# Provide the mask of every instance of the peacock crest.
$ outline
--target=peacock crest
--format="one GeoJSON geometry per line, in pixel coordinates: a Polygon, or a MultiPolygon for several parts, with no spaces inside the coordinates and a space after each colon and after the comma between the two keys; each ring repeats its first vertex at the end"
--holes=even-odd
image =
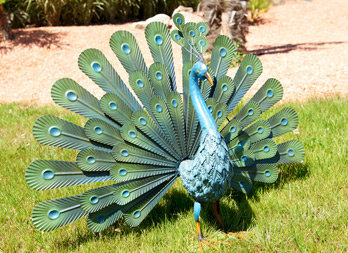
{"type": "MultiPolygon", "coordinates": [[[[167,26],[158,22],[149,23],[144,33],[154,61],[148,68],[134,36],[129,31],[117,31],[111,37],[109,45],[129,75],[128,86],[120,77],[102,52],[96,49],[88,49],[82,52],[78,60],[78,66],[85,74],[107,93],[99,100],[72,79],[64,78],[57,81],[52,88],[51,95],[55,103],[89,119],[83,128],[52,115],[41,116],[34,124],[33,133],[39,143],[65,148],[80,150],[74,162],[45,160],[37,160],[31,163],[26,172],[26,181],[35,190],[44,190],[105,181],[111,181],[110,185],[89,190],[79,195],[41,202],[34,207],[32,218],[35,227],[43,231],[51,231],[86,216],[88,226],[91,230],[99,232],[109,227],[123,216],[130,226],[138,226],[180,176],[179,169],[181,162],[192,159],[199,149],[203,135],[195,109],[190,98],[190,78],[191,70],[196,63],[203,60],[203,54],[208,48],[207,34],[210,28],[204,23],[185,23],[184,16],[179,13],[174,16],[174,23],[178,29],[170,32],[167,26]],[[182,47],[182,76],[183,88],[181,94],[177,89],[171,39],[182,47]]],[[[290,108],[285,108],[268,119],[259,119],[261,114],[282,99],[283,91],[280,82],[275,79],[268,79],[265,83],[236,115],[228,117],[262,72],[262,64],[255,55],[246,55],[240,65],[234,79],[226,75],[236,51],[232,40],[222,34],[216,40],[213,46],[210,65],[207,70],[214,82],[214,87],[204,78],[200,79],[198,85],[202,96],[226,145],[233,171],[228,179],[229,187],[247,193],[252,187],[252,181],[271,183],[277,179],[278,173],[276,165],[301,162],[304,157],[304,149],[300,142],[294,140],[276,145],[273,138],[295,130],[298,124],[297,112],[290,108]]],[[[222,173],[210,173],[215,176],[222,173]]]]}

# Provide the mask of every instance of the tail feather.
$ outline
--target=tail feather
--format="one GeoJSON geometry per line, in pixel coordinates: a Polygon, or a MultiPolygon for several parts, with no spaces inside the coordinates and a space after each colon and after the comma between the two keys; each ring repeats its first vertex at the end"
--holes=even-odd
{"type": "Polygon", "coordinates": [[[88,148],[81,150],[78,154],[76,160],[77,165],[81,170],[89,172],[98,171],[110,171],[112,168],[116,163],[116,162],[112,155],[111,150],[107,151],[103,151],[90,148],[88,148]]]}

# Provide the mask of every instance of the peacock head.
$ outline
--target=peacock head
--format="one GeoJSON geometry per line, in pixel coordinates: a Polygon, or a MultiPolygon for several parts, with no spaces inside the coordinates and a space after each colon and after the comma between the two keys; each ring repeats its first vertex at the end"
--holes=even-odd
{"type": "Polygon", "coordinates": [[[213,81],[208,72],[208,67],[206,65],[203,61],[199,61],[193,65],[192,72],[195,77],[199,78],[204,81],[206,80],[210,81],[209,82],[212,86],[214,85],[213,81]]]}

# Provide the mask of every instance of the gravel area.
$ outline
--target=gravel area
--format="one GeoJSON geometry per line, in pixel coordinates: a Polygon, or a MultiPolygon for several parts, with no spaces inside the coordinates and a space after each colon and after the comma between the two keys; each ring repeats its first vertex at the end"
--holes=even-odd
{"type": "MultiPolygon", "coordinates": [[[[264,71],[251,93],[271,76],[280,80],[284,87],[284,96],[286,100],[307,98],[311,96],[327,96],[333,94],[347,95],[348,91],[348,0],[329,1],[325,0],[313,0],[309,2],[301,0],[289,0],[285,4],[274,7],[264,15],[262,24],[250,27],[247,46],[251,53],[259,55],[263,64],[264,71]]],[[[50,88],[55,81],[64,77],[70,77],[86,88],[99,98],[105,93],[78,69],[77,60],[81,51],[88,48],[96,48],[102,50],[124,81],[128,81],[128,76],[109,46],[109,38],[117,30],[130,30],[136,37],[144,55],[145,60],[148,65],[153,62],[142,30],[132,29],[132,23],[118,25],[101,25],[95,26],[31,28],[14,30],[16,38],[13,42],[0,42],[0,102],[14,102],[51,103],[50,88]]],[[[174,62],[181,62],[181,55],[179,47],[174,44],[174,62]]],[[[181,83],[181,74],[177,74],[177,79],[180,89],[181,83]]],[[[180,64],[176,64],[176,73],[181,73],[180,64]]],[[[229,74],[233,75],[234,69],[229,74]]]]}

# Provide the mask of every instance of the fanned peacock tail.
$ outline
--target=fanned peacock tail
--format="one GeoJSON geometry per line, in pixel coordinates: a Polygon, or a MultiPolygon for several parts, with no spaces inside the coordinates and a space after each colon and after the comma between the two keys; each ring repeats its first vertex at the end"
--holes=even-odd
{"type": "MultiPolygon", "coordinates": [[[[51,231],[86,216],[88,227],[97,232],[104,230],[123,216],[130,227],[139,225],[179,177],[178,167],[183,160],[192,158],[198,148],[201,132],[198,120],[190,98],[189,85],[189,73],[195,62],[203,60],[202,55],[208,48],[208,41],[206,37],[210,27],[204,23],[185,23],[184,17],[178,13],[173,18],[178,30],[169,31],[168,27],[161,23],[155,22],[148,25],[145,31],[146,39],[155,63],[147,67],[134,35],[126,31],[115,32],[110,39],[110,46],[129,75],[128,86],[120,77],[101,51],[94,49],[88,49],[81,53],[78,62],[79,68],[107,93],[99,100],[73,80],[66,78],[59,80],[53,85],[51,94],[54,102],[89,119],[83,128],[51,115],[42,116],[34,124],[34,136],[40,143],[60,147],[80,150],[75,162],[38,160],[31,163],[26,172],[27,183],[34,189],[43,190],[104,181],[111,181],[110,185],[92,189],[78,195],[39,203],[33,210],[33,223],[39,230],[51,231]],[[182,69],[183,93],[178,93],[170,38],[182,47],[183,65],[182,69]]],[[[252,188],[252,181],[271,183],[277,179],[278,173],[276,165],[301,162],[304,157],[304,148],[298,141],[294,140],[279,144],[274,143],[273,138],[294,130],[298,124],[297,112],[290,108],[285,108],[267,120],[259,119],[261,114],[281,100],[283,93],[282,85],[276,79],[269,79],[237,114],[230,118],[230,114],[262,72],[262,65],[258,58],[252,55],[245,56],[234,78],[226,75],[235,54],[234,44],[228,37],[221,35],[216,40],[213,47],[209,72],[215,83],[214,88],[205,80],[200,82],[201,92],[228,146],[233,164],[234,174],[231,187],[246,193],[252,188]]]]}

